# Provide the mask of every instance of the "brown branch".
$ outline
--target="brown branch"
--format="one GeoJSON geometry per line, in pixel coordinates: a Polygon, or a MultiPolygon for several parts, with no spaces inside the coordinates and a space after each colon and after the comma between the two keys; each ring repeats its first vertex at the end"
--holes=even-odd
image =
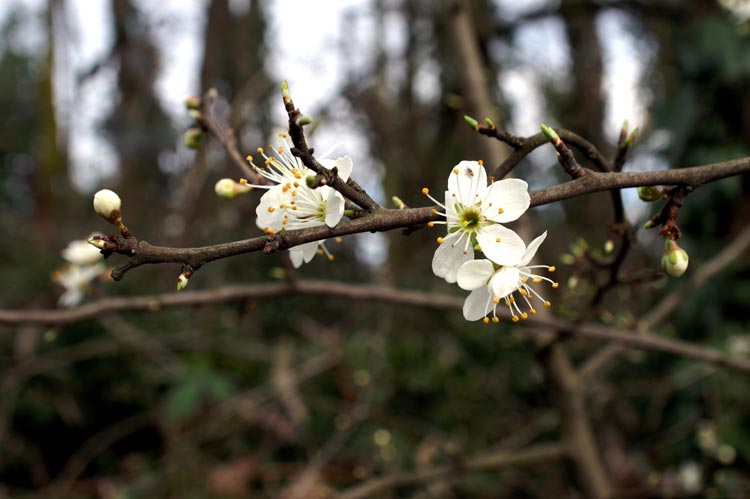
{"type": "MultiPolygon", "coordinates": [[[[642,328],[647,329],[652,328],[670,316],[683,302],[686,296],[700,287],[712,277],[721,271],[747,251],[750,246],[750,226],[748,226],[726,247],[712,259],[700,266],[683,285],[665,297],[641,320],[642,328]]],[[[603,348],[595,354],[582,366],[580,373],[585,378],[590,378],[611,362],[615,357],[626,349],[626,344],[611,344],[603,348]]]]}
{"type": "MultiPolygon", "coordinates": [[[[114,251],[131,257],[128,261],[113,270],[112,277],[119,281],[127,271],[144,264],[165,263],[178,263],[191,266],[194,270],[211,261],[241,254],[258,251],[269,253],[299,245],[307,242],[364,232],[385,231],[401,228],[415,227],[440,218],[430,207],[404,209],[380,209],[374,214],[343,222],[332,228],[326,226],[282,232],[267,236],[198,248],[174,248],[154,246],[145,241],[117,236],[110,236],[111,241],[116,242],[114,251]]],[[[594,192],[647,185],[682,184],[696,187],[708,182],[750,171],[750,157],[731,161],[696,167],[646,172],[619,172],[603,173],[591,171],[586,175],[575,180],[531,193],[531,206],[537,206],[594,192]]]]}
{"type": "MultiPolygon", "coordinates": [[[[141,297],[105,299],[70,310],[28,310],[20,311],[0,310],[0,324],[12,325],[25,324],[66,324],[79,322],[113,312],[132,311],[156,311],[164,308],[206,305],[243,299],[263,300],[298,295],[341,297],[348,300],[385,303],[442,310],[462,310],[464,298],[458,296],[401,290],[380,286],[357,285],[320,280],[301,280],[291,285],[287,282],[252,285],[238,285],[203,291],[190,291],[141,297]]],[[[551,329],[576,337],[620,343],[632,348],[662,352],[706,362],[741,372],[750,373],[750,361],[734,357],[717,350],[634,330],[595,325],[577,324],[563,319],[531,317],[523,323],[531,334],[540,334],[551,329]]]]}
{"type": "Polygon", "coordinates": [[[241,170],[243,175],[253,183],[261,177],[252,170],[243,156],[238,150],[236,138],[232,129],[224,130],[217,120],[213,112],[213,105],[217,95],[215,89],[211,89],[206,92],[201,100],[201,111],[196,120],[204,130],[210,133],[223,147],[234,164],[241,170]]]}
{"type": "Polygon", "coordinates": [[[404,487],[422,485],[439,478],[453,476],[472,471],[493,470],[513,466],[523,466],[534,465],[560,459],[565,455],[562,446],[555,444],[542,444],[514,452],[501,451],[483,454],[452,465],[445,465],[409,472],[397,472],[378,478],[372,479],[334,496],[335,499],[364,499],[370,497],[383,497],[386,492],[404,487]]]}
{"type": "Polygon", "coordinates": [[[308,147],[304,132],[304,118],[299,109],[295,108],[294,104],[288,93],[285,81],[282,92],[284,103],[288,116],[289,134],[294,146],[292,153],[301,160],[306,167],[318,174],[316,185],[327,185],[339,191],[342,195],[366,210],[372,211],[380,209],[380,205],[376,202],[350,177],[346,182],[338,176],[336,169],[329,170],[317,161],[313,156],[314,150],[308,147]]]}

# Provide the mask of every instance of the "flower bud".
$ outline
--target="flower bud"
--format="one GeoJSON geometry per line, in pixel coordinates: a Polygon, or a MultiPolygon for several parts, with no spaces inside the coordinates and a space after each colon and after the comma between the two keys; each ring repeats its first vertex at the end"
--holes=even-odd
{"type": "Polygon", "coordinates": [[[201,100],[199,96],[194,95],[190,95],[186,97],[185,102],[186,109],[189,111],[199,111],[201,106],[201,100]]]}
{"type": "Polygon", "coordinates": [[[465,115],[464,117],[465,121],[472,129],[477,130],[478,130],[479,125],[477,120],[471,117],[472,116],[465,115]]]}
{"type": "Polygon", "coordinates": [[[87,242],[91,245],[100,250],[104,250],[106,241],[102,238],[99,236],[94,236],[87,239],[87,242]]]}
{"type": "Polygon", "coordinates": [[[186,273],[182,273],[178,276],[177,285],[177,291],[179,292],[185,289],[186,286],[188,285],[189,279],[185,274],[186,273]]]}
{"type": "Polygon", "coordinates": [[[120,219],[121,201],[119,196],[114,192],[108,189],[104,189],[97,192],[94,197],[93,204],[96,213],[109,222],[117,226],[120,219]]]}
{"type": "Polygon", "coordinates": [[[204,140],[205,135],[202,129],[198,127],[190,127],[185,133],[183,137],[183,141],[185,146],[191,149],[198,149],[202,144],[204,140]]]}
{"type": "Polygon", "coordinates": [[[225,178],[218,181],[215,185],[215,191],[218,196],[228,199],[234,199],[252,190],[252,186],[245,183],[240,183],[228,178],[225,178]]]}
{"type": "Polygon", "coordinates": [[[661,262],[662,267],[665,272],[670,275],[676,277],[682,276],[688,268],[689,257],[686,251],[677,245],[676,241],[667,240],[665,243],[665,251],[662,257],[661,262]]]}
{"type": "Polygon", "coordinates": [[[663,189],[655,186],[641,186],[637,188],[638,195],[641,200],[647,202],[651,202],[659,200],[663,197],[663,189]]]}

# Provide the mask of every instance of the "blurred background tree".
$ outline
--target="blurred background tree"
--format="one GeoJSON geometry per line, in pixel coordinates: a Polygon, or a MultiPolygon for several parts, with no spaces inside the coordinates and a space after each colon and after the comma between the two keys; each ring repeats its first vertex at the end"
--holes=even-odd
{"type": "MultiPolygon", "coordinates": [[[[92,192],[104,186],[121,193],[130,230],[158,245],[195,246],[255,236],[255,193],[229,203],[212,194],[216,179],[242,175],[213,140],[191,153],[180,141],[191,120],[174,105],[188,92],[217,88],[216,116],[232,127],[244,154],[275,141],[284,119],[277,81],[289,78],[296,104],[317,120],[311,142],[321,152],[340,140],[336,153],[353,155],[356,175],[382,203],[397,194],[410,206],[423,205],[422,186],[441,193],[448,170],[463,158],[497,163],[508,151],[466,127],[462,115],[491,116],[500,127],[525,136],[535,133],[540,120],[580,133],[608,155],[614,151],[620,121],[628,117],[641,131],[626,171],[696,165],[750,155],[750,15],[740,1],[469,1],[470,41],[477,47],[487,96],[473,92],[457,13],[463,1],[373,0],[308,9],[290,2],[204,0],[180,9],[127,0],[96,2],[107,21],[98,31],[106,48],[85,67],[73,63],[93,20],[89,4],[63,0],[17,1],[3,5],[0,52],[0,308],[54,307],[60,291],[49,279],[67,242],[104,228],[89,206],[92,192]],[[164,74],[172,66],[186,67],[195,88],[170,88],[164,74]]],[[[0,497],[281,497],[332,497],[333,491],[391,471],[428,468],[491,450],[513,450],[558,439],[561,425],[546,372],[522,326],[469,324],[455,311],[427,310],[314,296],[264,301],[244,300],[203,308],[117,314],[54,328],[1,326],[0,439],[0,497]]],[[[750,401],[746,377],[664,354],[629,352],[612,360],[587,387],[588,412],[612,489],[630,497],[747,497],[750,493],[750,401]]],[[[645,271],[657,268],[663,242],[652,234],[639,232],[620,272],[634,283],[601,288],[603,276],[586,256],[601,256],[612,219],[610,195],[603,193],[533,210],[526,236],[551,231],[538,260],[559,265],[563,253],[574,254],[573,264],[560,269],[561,288],[553,298],[557,315],[630,327],[661,297],[685,283],[645,271]]],[[[335,263],[318,257],[299,271],[302,276],[457,293],[429,272],[436,232],[423,230],[405,237],[398,232],[353,237],[334,247],[335,263]]],[[[688,297],[658,332],[750,356],[750,258],[745,254],[688,297]]],[[[717,254],[750,222],[750,181],[745,174],[705,186],[690,196],[679,216],[693,271],[717,254]]],[[[561,463],[461,474],[384,493],[376,497],[578,497],[581,486],[561,463]]],[[[211,263],[193,276],[190,289],[273,280],[283,273],[284,255],[249,255],[211,263]]],[[[116,284],[98,283],[93,297],[171,292],[179,267],[141,267],[116,284]]],[[[526,159],[515,173],[537,189],[565,179],[548,147],[526,159]]],[[[626,216],[637,228],[653,213],[625,192],[626,216]]],[[[600,345],[574,340],[568,349],[580,366],[600,345]]]]}

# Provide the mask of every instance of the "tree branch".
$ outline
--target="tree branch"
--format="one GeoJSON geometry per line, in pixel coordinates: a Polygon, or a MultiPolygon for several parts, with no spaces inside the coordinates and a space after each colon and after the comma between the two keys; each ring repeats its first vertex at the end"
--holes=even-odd
{"type": "MultiPolygon", "coordinates": [[[[462,310],[464,299],[458,296],[401,290],[382,286],[357,285],[320,280],[301,279],[291,283],[283,282],[253,285],[238,285],[203,291],[191,291],[139,297],[105,299],[70,310],[36,310],[32,309],[20,311],[0,310],[0,324],[12,325],[25,324],[68,324],[83,321],[109,313],[127,311],[157,311],[163,308],[207,305],[243,299],[263,300],[298,295],[338,297],[349,300],[385,303],[442,310],[462,310]]],[[[578,324],[559,318],[542,318],[532,317],[522,323],[530,334],[541,334],[552,329],[571,336],[618,343],[643,350],[658,351],[705,362],[745,373],[750,373],[750,360],[734,357],[720,351],[678,340],[638,331],[597,325],[578,324]]],[[[493,327],[482,325],[478,327],[493,327]]]]}

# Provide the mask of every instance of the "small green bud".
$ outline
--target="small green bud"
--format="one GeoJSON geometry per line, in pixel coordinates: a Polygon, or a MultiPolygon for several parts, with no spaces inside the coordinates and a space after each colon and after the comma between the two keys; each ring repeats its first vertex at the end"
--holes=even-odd
{"type": "Polygon", "coordinates": [[[664,271],[671,276],[678,277],[682,276],[688,268],[689,258],[687,252],[677,245],[676,241],[668,240],[665,243],[665,251],[661,260],[661,264],[664,271]]]}
{"type": "Polygon", "coordinates": [[[225,178],[218,181],[215,185],[215,191],[217,195],[226,199],[234,199],[252,190],[252,186],[248,184],[245,180],[238,182],[228,178],[225,178]]]}
{"type": "Polygon", "coordinates": [[[186,96],[185,103],[186,108],[189,112],[191,110],[195,110],[199,111],[201,106],[201,100],[199,96],[193,95],[186,96]]]}
{"type": "Polygon", "coordinates": [[[639,130],[638,126],[632,130],[632,131],[628,136],[625,142],[625,147],[630,147],[637,137],[639,130]]]}
{"type": "Polygon", "coordinates": [[[178,276],[177,285],[177,291],[179,292],[185,289],[189,282],[189,278],[183,273],[182,273],[178,276]]]}
{"type": "Polygon", "coordinates": [[[472,129],[477,130],[479,126],[478,121],[471,117],[467,115],[464,116],[465,121],[472,129]]]}
{"type": "Polygon", "coordinates": [[[99,236],[93,236],[95,237],[88,238],[87,241],[90,244],[100,250],[103,250],[105,246],[105,240],[99,236]]]}
{"type": "Polygon", "coordinates": [[[199,127],[190,127],[185,133],[183,137],[183,141],[185,146],[191,149],[198,149],[202,144],[204,140],[205,136],[203,130],[199,127]]]}
{"type": "Polygon", "coordinates": [[[655,186],[641,186],[637,188],[638,195],[641,200],[647,202],[651,202],[659,200],[663,197],[663,189],[655,186]]]}
{"type": "Polygon", "coordinates": [[[627,136],[629,128],[629,122],[626,118],[622,123],[621,128],[621,135],[626,136],[627,136]]]}
{"type": "Polygon", "coordinates": [[[495,125],[493,121],[488,117],[486,118],[485,119],[485,123],[488,127],[493,128],[495,127],[495,125]]]}
{"type": "Polygon", "coordinates": [[[402,209],[406,208],[406,204],[398,197],[396,196],[392,196],[392,201],[394,205],[395,205],[397,209],[402,209]]]}
{"type": "Polygon", "coordinates": [[[287,81],[283,80],[281,84],[281,87],[282,97],[284,101],[291,100],[291,97],[287,81]]]}
{"type": "Polygon", "coordinates": [[[611,240],[613,239],[609,239],[605,242],[604,247],[604,253],[608,255],[612,253],[614,249],[614,242],[611,240]]]}
{"type": "Polygon", "coordinates": [[[295,122],[297,126],[303,126],[311,124],[313,121],[312,117],[306,115],[302,115],[297,118],[295,122]]]}
{"type": "Polygon", "coordinates": [[[542,132],[549,140],[554,142],[560,140],[558,134],[551,128],[544,124],[541,124],[540,127],[542,132]]]}
{"type": "Polygon", "coordinates": [[[314,188],[316,185],[316,178],[318,178],[314,175],[310,175],[305,178],[306,185],[310,188],[314,188]]]}

